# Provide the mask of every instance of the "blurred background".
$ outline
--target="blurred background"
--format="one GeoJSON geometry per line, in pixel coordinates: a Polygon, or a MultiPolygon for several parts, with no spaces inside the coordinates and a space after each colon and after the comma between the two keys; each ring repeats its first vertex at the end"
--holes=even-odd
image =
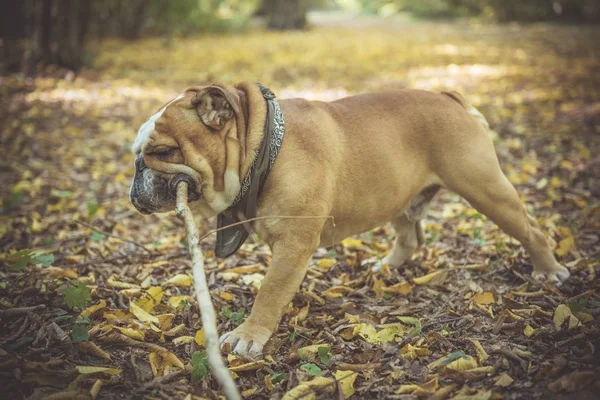
{"type": "MultiPolygon", "coordinates": [[[[134,170],[130,148],[140,125],[162,105],[192,85],[257,81],[272,89],[279,98],[298,97],[329,101],[360,92],[407,88],[459,91],[488,118],[502,168],[553,243],[556,257],[571,270],[572,278],[559,292],[555,287],[537,303],[551,316],[556,305],[587,289],[591,295],[600,259],[600,0],[127,0],[0,0],[0,285],[0,308],[49,305],[49,312],[0,327],[0,342],[21,353],[19,360],[42,360],[38,342],[51,324],[71,333],[75,315],[62,295],[76,282],[88,288],[94,303],[105,298],[112,309],[127,309],[123,288],[162,284],[171,277],[190,273],[184,230],[176,218],[136,214],[127,197],[134,170]]],[[[426,245],[402,273],[374,279],[365,265],[389,251],[394,235],[388,226],[359,236],[350,249],[343,245],[317,252],[316,259],[327,256],[336,268],[318,274],[317,292],[321,294],[347,280],[362,282],[354,301],[360,310],[381,303],[423,319],[423,326],[439,327],[434,316],[468,314],[466,297],[483,289],[495,291],[497,299],[512,290],[522,291],[531,267],[523,248],[453,193],[441,192],[424,222],[426,245]],[[382,288],[442,267],[469,266],[491,267],[482,273],[455,270],[440,290],[415,290],[410,299],[382,292],[382,288]]],[[[255,290],[250,281],[216,282],[214,271],[250,263],[264,270],[270,251],[250,241],[234,256],[224,261],[213,256],[214,235],[202,242],[214,290],[231,290],[236,296],[214,296],[217,308],[248,312],[255,290]]],[[[544,332],[531,341],[521,325],[493,335],[502,347],[519,342],[525,349],[537,342],[536,362],[545,362],[559,350],[569,361],[567,371],[591,369],[580,361],[594,354],[587,346],[597,332],[589,329],[584,344],[557,346],[553,336],[544,332]]],[[[54,364],[43,373],[0,373],[0,384],[10,398],[20,398],[51,385],[56,388],[72,387],[54,364]]],[[[395,391],[406,376],[393,382],[376,374],[377,381],[361,377],[357,382],[362,398],[381,398],[395,391]]],[[[91,362],[75,348],[62,346],[63,333],[48,341],[44,360],[67,359],[69,366],[91,362]]],[[[549,398],[547,373],[540,369],[535,382],[520,370],[511,374],[532,397],[549,398]]],[[[144,384],[128,370],[127,385],[107,383],[104,398],[133,397],[144,384]]],[[[355,339],[356,347],[346,347],[345,356],[357,363],[373,363],[382,353],[355,339]]],[[[343,323],[343,309],[329,300],[325,305],[312,302],[310,315],[324,314],[343,323]]],[[[244,374],[241,387],[258,387],[269,395],[260,374],[244,374]]],[[[188,335],[194,335],[197,322],[187,310],[177,310],[177,321],[185,317],[188,335]]],[[[324,325],[305,322],[301,337],[317,338],[324,325]]],[[[470,344],[450,332],[453,351],[472,351],[470,344]]],[[[113,366],[127,365],[130,356],[112,347],[113,366]]],[[[295,365],[280,357],[275,370],[294,376],[295,365]]],[[[183,346],[175,348],[168,338],[166,344],[184,360],[190,359],[183,346]]],[[[201,233],[215,226],[211,221],[199,221],[201,233]]],[[[430,347],[437,354],[447,350],[443,341],[430,347]]],[[[223,329],[230,329],[233,322],[219,314],[223,329]]],[[[302,295],[297,295],[296,307],[305,307],[302,295]]],[[[387,320],[387,310],[371,312],[387,320]]]]}

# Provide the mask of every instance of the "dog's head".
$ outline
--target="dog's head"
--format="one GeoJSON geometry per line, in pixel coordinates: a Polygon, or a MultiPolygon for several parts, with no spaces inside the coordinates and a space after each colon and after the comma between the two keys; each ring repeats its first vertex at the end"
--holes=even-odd
{"type": "Polygon", "coordinates": [[[240,172],[241,168],[238,132],[244,132],[244,117],[240,110],[240,95],[235,89],[222,86],[208,86],[187,89],[184,93],[171,100],[141,126],[132,148],[135,155],[135,173],[130,192],[131,203],[142,213],[149,214],[174,210],[176,202],[175,192],[172,184],[175,177],[181,174],[187,175],[195,184],[191,186],[189,196],[190,206],[205,216],[216,215],[230,206],[240,190],[240,172]]]}

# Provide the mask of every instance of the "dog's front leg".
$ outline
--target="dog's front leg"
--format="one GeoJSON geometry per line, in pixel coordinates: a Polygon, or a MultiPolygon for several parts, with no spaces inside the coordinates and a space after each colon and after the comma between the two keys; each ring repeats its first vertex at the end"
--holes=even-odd
{"type": "Polygon", "coordinates": [[[309,261],[317,245],[308,245],[311,241],[304,241],[298,237],[291,240],[281,240],[272,245],[273,255],[272,261],[257,296],[250,315],[247,320],[234,330],[221,336],[220,340],[221,346],[229,343],[233,352],[240,355],[244,355],[256,358],[262,354],[263,347],[272,334],[277,330],[281,317],[286,307],[293,298],[299,287],[306,273],[309,261]]]}

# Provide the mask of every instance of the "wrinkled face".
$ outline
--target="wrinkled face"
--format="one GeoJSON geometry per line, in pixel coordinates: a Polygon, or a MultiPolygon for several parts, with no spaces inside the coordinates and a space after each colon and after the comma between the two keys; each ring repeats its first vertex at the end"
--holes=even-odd
{"type": "Polygon", "coordinates": [[[140,128],[132,149],[135,155],[135,173],[130,192],[130,200],[137,210],[145,214],[174,211],[176,203],[175,189],[173,179],[180,174],[185,174],[194,182],[189,191],[189,205],[205,216],[215,215],[227,208],[231,203],[239,191],[239,173],[237,168],[227,168],[229,155],[234,159],[240,155],[232,154],[229,141],[237,135],[234,109],[237,110],[236,95],[220,87],[212,86],[205,88],[192,88],[173,99],[147,120],[140,128]]]}

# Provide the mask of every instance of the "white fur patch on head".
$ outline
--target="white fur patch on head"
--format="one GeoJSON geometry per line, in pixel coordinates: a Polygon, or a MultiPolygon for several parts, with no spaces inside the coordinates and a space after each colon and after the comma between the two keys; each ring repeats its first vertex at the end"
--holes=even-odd
{"type": "Polygon", "coordinates": [[[151,134],[155,128],[155,123],[162,115],[168,106],[177,100],[183,98],[185,94],[181,94],[173,99],[163,107],[163,108],[153,115],[139,128],[137,136],[132,146],[132,152],[137,155],[142,149],[148,140],[151,134]]]}

